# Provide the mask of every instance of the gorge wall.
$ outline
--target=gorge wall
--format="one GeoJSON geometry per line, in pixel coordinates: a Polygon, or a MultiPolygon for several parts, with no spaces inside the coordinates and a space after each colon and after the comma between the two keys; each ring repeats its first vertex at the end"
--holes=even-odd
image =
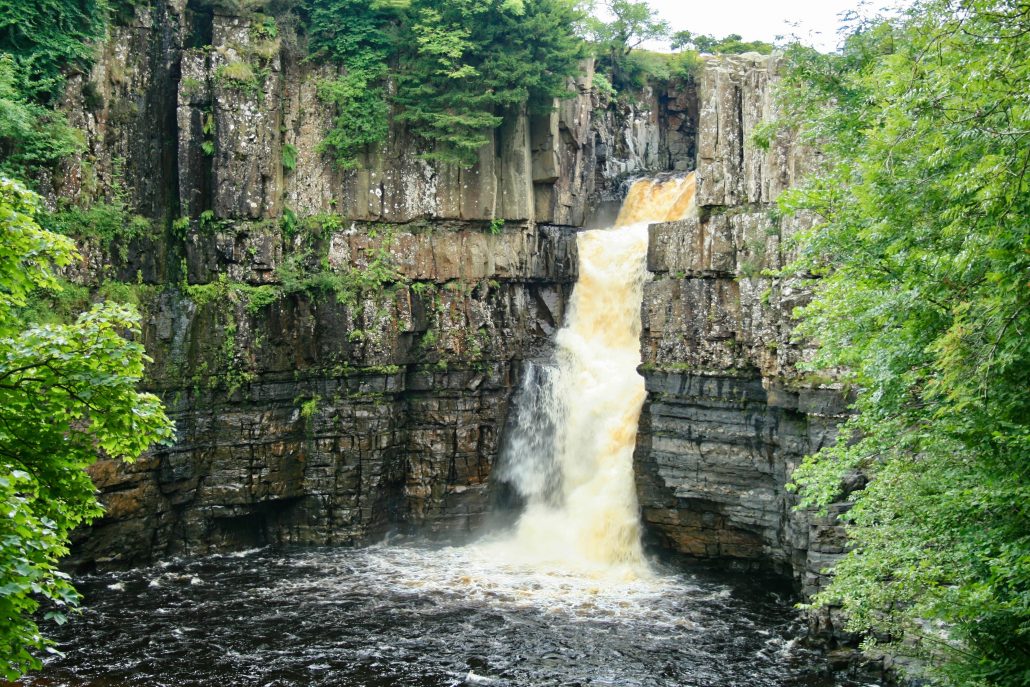
{"type": "Polygon", "coordinates": [[[796,365],[807,356],[806,343],[793,340],[791,312],[807,300],[805,279],[771,276],[791,260],[790,236],[810,225],[810,218],[774,213],[775,198],[817,162],[817,154],[782,132],[765,150],[755,143],[753,133],[760,122],[776,119],[777,107],[771,87],[776,78],[777,59],[750,55],[707,61],[698,79],[697,217],[651,226],[648,264],[655,278],[644,287],[642,348],[648,396],[643,411],[635,461],[642,516],[654,543],[691,556],[758,563],[796,574],[808,595],[825,583],[824,571],[844,552],[844,534],[835,517],[848,506],[841,502],[823,517],[794,511],[795,497],[784,488],[803,456],[835,441],[839,423],[846,417],[848,401],[838,384],[800,372],[796,365]]]}
{"type": "Polygon", "coordinates": [[[317,85],[332,69],[304,62],[287,37],[268,42],[245,14],[222,14],[198,3],[173,0],[136,8],[132,19],[113,29],[92,72],[70,76],[65,103],[71,121],[85,132],[89,150],[41,184],[52,205],[118,201],[143,218],[147,229],[118,237],[80,236],[83,259],[68,276],[97,296],[133,300],[143,312],[144,343],[151,358],[145,385],[163,398],[178,429],[174,446],[157,448],[129,467],[102,460],[91,469],[107,513],[90,528],[77,533],[72,559],[79,566],[127,565],[165,556],[271,543],[352,544],[411,529],[445,537],[470,531],[488,510],[488,480],[522,360],[548,355],[576,274],[575,232],[594,200],[617,195],[618,184],[630,174],[693,166],[689,95],[642,94],[640,103],[613,105],[592,90],[592,64],[550,115],[511,113],[470,170],[426,161],[418,155],[428,145],[395,123],[385,144],[366,153],[357,169],[341,169],[319,148],[334,111],[317,97],[317,85]],[[256,77],[241,84],[226,67],[245,61],[256,77]]]}
{"type": "Polygon", "coordinates": [[[177,426],[177,440],[128,467],[102,460],[92,468],[107,515],[78,536],[72,559],[83,567],[131,564],[164,556],[270,543],[337,544],[366,541],[394,530],[453,536],[471,531],[490,507],[489,478],[522,361],[548,355],[577,273],[575,232],[598,201],[618,199],[621,184],[632,175],[698,169],[698,217],[652,227],[641,339],[648,393],[635,458],[638,494],[647,532],[658,545],[694,556],[769,562],[802,576],[809,592],[821,584],[820,570],[842,552],[843,538],[834,521],[796,514],[784,485],[801,456],[832,440],[845,406],[838,390],[796,372],[805,349],[790,341],[790,310],[804,299],[804,284],[762,276],[790,258],[784,241],[805,218],[773,218],[770,205],[814,155],[784,137],[762,152],[751,142],[754,125],[775,111],[769,88],[777,62],[759,55],[709,59],[695,81],[646,90],[635,102],[612,102],[592,89],[591,64],[550,116],[511,112],[470,170],[424,161],[424,143],[395,123],[385,144],[365,153],[358,169],[340,169],[319,148],[334,112],[317,98],[317,83],[333,70],[305,62],[288,43],[261,39],[246,16],[218,13],[182,0],[137,8],[133,19],[113,29],[92,72],[71,76],[64,107],[87,136],[88,152],[42,183],[52,203],[120,198],[150,229],[118,240],[82,237],[83,259],[70,276],[97,294],[126,293],[143,311],[149,388],[162,395],[177,426]],[[228,76],[227,66],[246,60],[257,76],[246,85],[228,76]]]}

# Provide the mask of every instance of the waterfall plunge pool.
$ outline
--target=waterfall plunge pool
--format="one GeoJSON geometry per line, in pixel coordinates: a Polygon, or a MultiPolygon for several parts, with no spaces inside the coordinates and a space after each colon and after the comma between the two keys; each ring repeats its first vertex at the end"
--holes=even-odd
{"type": "Polygon", "coordinates": [[[450,547],[397,543],[358,549],[261,550],[172,561],[132,571],[82,576],[76,583],[85,596],[83,613],[61,628],[48,628],[65,656],[49,657],[42,671],[19,684],[79,687],[266,686],[441,687],[474,684],[502,687],[595,685],[654,687],[783,686],[856,687],[860,684],[831,676],[824,658],[794,640],[802,629],[787,589],[775,578],[737,576],[652,563],[653,575],[643,578],[584,575],[497,562],[490,544],[450,547]]]}

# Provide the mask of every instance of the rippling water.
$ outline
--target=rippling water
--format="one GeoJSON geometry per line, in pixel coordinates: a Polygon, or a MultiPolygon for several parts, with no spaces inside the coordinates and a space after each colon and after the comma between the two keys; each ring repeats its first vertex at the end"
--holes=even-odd
{"type": "Polygon", "coordinates": [[[765,580],[716,578],[715,574],[665,568],[643,578],[582,575],[495,563],[489,547],[437,548],[406,544],[355,549],[325,549],[282,552],[263,550],[165,563],[154,567],[80,578],[86,611],[56,633],[65,656],[52,658],[38,676],[22,681],[30,685],[156,686],[161,685],[266,685],[439,686],[473,684],[504,686],[540,685],[697,686],[851,686],[830,677],[820,656],[800,648],[791,638],[800,630],[788,599],[765,580]]]}

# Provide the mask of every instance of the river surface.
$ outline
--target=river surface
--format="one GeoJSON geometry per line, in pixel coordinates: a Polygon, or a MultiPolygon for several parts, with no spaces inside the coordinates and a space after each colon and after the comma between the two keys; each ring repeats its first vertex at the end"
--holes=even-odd
{"type": "Polygon", "coordinates": [[[24,685],[168,686],[453,686],[471,684],[503,686],[598,685],[657,687],[779,686],[852,687],[853,683],[830,677],[822,657],[797,645],[799,623],[786,592],[770,580],[652,565],[653,574],[622,579],[534,569],[494,562],[491,546],[435,548],[409,543],[359,549],[263,550],[167,562],[154,567],[78,578],[85,610],[64,627],[51,630],[65,655],[49,659],[40,675],[23,680],[24,685]]]}

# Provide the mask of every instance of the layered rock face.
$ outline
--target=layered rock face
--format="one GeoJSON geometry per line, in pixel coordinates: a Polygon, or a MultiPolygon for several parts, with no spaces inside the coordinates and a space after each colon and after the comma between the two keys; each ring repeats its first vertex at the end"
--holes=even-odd
{"type": "Polygon", "coordinates": [[[318,82],[334,75],[332,68],[305,62],[291,45],[288,30],[272,39],[247,17],[212,12],[210,4],[173,0],[137,8],[134,21],[114,28],[91,74],[71,76],[65,105],[71,119],[87,133],[88,152],[46,182],[52,203],[116,198],[152,222],[149,234],[108,245],[87,238],[72,278],[99,291],[130,291],[144,314],[144,341],[152,359],[145,384],[163,397],[178,428],[175,445],[157,448],[130,467],[103,460],[92,469],[107,514],[78,535],[73,560],[82,566],[131,564],[163,556],[269,543],[334,544],[367,541],[394,530],[453,536],[472,529],[488,508],[488,480],[522,361],[548,354],[576,276],[575,228],[585,222],[590,200],[617,187],[615,176],[693,166],[689,99],[648,94],[640,104],[617,109],[593,93],[590,63],[549,116],[511,112],[470,170],[428,162],[418,155],[427,144],[396,123],[383,145],[365,152],[357,169],[340,169],[319,147],[335,112],[317,97],[318,82]],[[669,117],[678,117],[674,134],[667,133],[669,117]]]}
{"type": "MultiPolygon", "coordinates": [[[[153,359],[146,385],[163,396],[177,425],[176,445],[156,450],[128,468],[103,461],[93,468],[107,515],[82,537],[75,554],[80,563],[133,562],[163,555],[269,542],[346,543],[381,535],[390,529],[423,525],[433,531],[466,531],[486,507],[485,487],[520,360],[545,350],[575,276],[575,243],[566,230],[537,225],[535,211],[568,223],[584,213],[587,188],[580,182],[555,191],[552,204],[535,203],[529,118],[517,114],[471,170],[432,166],[420,160],[416,143],[399,129],[356,170],[341,171],[317,150],[333,112],[316,98],[317,83],[329,73],[303,64],[284,49],[266,50],[246,19],[193,11],[174,2],[139,11],[135,22],[115,30],[91,76],[71,81],[71,115],[89,134],[90,151],[53,184],[58,195],[76,199],[121,187],[131,207],[155,221],[176,218],[175,227],[110,251],[88,249],[77,279],[97,286],[110,276],[139,283],[147,349],[153,359]],[[281,284],[285,264],[293,260],[295,271],[344,278],[388,265],[388,276],[349,290],[306,289],[259,304],[255,287],[281,284]],[[317,230],[292,229],[281,220],[288,213],[300,218],[318,215],[317,230]],[[244,61],[260,72],[250,84],[238,81],[228,69],[244,61]],[[495,218],[509,221],[495,236],[484,225],[495,218]],[[282,161],[288,147],[297,159],[291,170],[282,161]]],[[[591,126],[589,119],[574,121],[578,108],[590,112],[589,75],[552,122],[558,131],[591,126]]],[[[582,165],[588,134],[574,130],[551,175],[573,178],[564,165],[582,165]]]]}
{"type": "MultiPolygon", "coordinates": [[[[148,370],[148,385],[163,396],[178,427],[175,445],[155,450],[128,469],[104,460],[92,468],[107,512],[76,548],[79,562],[131,562],[165,554],[205,552],[225,547],[271,543],[334,544],[351,543],[414,527],[445,534],[466,533],[487,510],[486,487],[520,360],[546,350],[575,276],[575,241],[567,229],[512,229],[494,237],[473,229],[421,234],[401,231],[372,238],[365,232],[338,231],[325,237],[329,259],[356,262],[387,253],[405,281],[359,296],[297,293],[262,304],[252,286],[224,280],[184,289],[144,289],[145,344],[155,360],[148,370]]],[[[225,275],[238,271],[258,281],[279,258],[261,246],[280,246],[268,236],[231,233],[207,238],[189,263],[191,272],[225,275]]]]}
{"type": "Polygon", "coordinates": [[[697,218],[652,226],[648,265],[655,278],[644,287],[642,347],[648,398],[643,411],[635,461],[639,497],[647,530],[658,544],[692,556],[767,563],[800,576],[811,593],[824,581],[821,573],[843,550],[843,535],[833,518],[815,519],[792,510],[794,498],[784,487],[800,458],[835,440],[836,427],[846,415],[847,402],[838,388],[801,375],[795,365],[807,355],[803,345],[792,341],[790,312],[807,299],[803,281],[765,277],[762,271],[778,269],[791,259],[783,240],[806,225],[806,217],[777,218],[770,212],[774,199],[814,162],[814,154],[783,135],[763,151],[751,141],[755,125],[776,115],[770,85],[776,78],[776,59],[747,55],[707,61],[698,80],[697,218]]]}

